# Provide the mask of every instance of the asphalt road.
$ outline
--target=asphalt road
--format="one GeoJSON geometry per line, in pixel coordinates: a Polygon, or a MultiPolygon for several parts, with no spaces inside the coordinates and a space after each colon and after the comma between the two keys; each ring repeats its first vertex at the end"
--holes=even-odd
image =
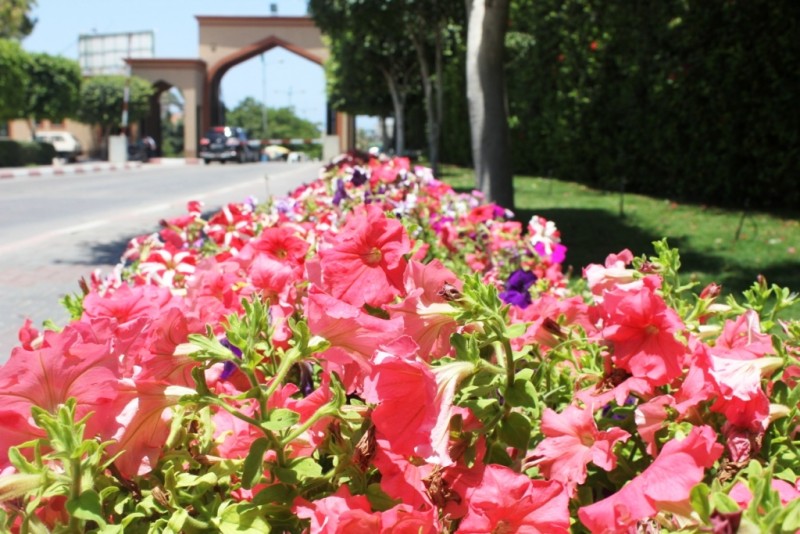
{"type": "Polygon", "coordinates": [[[57,301],[64,295],[78,291],[78,280],[96,269],[107,272],[114,268],[130,238],[158,230],[158,220],[185,214],[188,200],[204,201],[204,211],[215,210],[227,203],[242,201],[251,195],[263,202],[269,195],[282,195],[317,176],[320,163],[289,164],[282,162],[237,165],[191,165],[181,166],[147,165],[141,168],[78,175],[29,177],[0,180],[0,364],[6,361],[17,342],[17,331],[27,317],[39,327],[46,318],[63,325],[69,316],[57,301]]]}

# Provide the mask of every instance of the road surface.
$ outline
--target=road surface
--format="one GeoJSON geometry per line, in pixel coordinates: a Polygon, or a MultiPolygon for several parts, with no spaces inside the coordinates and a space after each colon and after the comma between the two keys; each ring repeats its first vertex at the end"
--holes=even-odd
{"type": "Polygon", "coordinates": [[[63,326],[69,317],[58,301],[62,296],[79,291],[78,280],[96,269],[107,272],[114,268],[130,238],[158,230],[158,220],[185,214],[188,200],[204,201],[204,211],[215,210],[227,203],[242,201],[252,195],[262,202],[269,195],[282,195],[317,176],[320,163],[288,164],[283,162],[238,165],[191,165],[181,166],[147,165],[137,169],[112,171],[77,175],[28,177],[0,180],[0,363],[4,363],[17,343],[17,331],[27,317],[38,327],[48,318],[63,326]]]}

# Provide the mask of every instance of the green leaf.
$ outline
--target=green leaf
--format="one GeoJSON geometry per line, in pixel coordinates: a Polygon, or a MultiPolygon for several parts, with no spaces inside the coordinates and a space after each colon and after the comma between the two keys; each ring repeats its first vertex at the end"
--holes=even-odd
{"type": "Polygon", "coordinates": [[[270,413],[268,421],[262,423],[263,427],[269,430],[276,431],[282,431],[288,429],[299,421],[300,417],[298,413],[288,409],[283,408],[279,408],[270,413]]]}
{"type": "Polygon", "coordinates": [[[221,515],[215,522],[219,530],[223,534],[260,534],[269,533],[271,530],[268,523],[261,517],[262,513],[259,507],[256,507],[248,503],[242,503],[226,507],[221,515]]]}
{"type": "Polygon", "coordinates": [[[177,487],[203,487],[207,488],[212,487],[218,483],[218,477],[213,473],[209,472],[202,475],[203,476],[198,476],[191,473],[179,473],[177,476],[177,487]]]}
{"type": "Polygon", "coordinates": [[[512,387],[509,388],[506,393],[506,402],[515,407],[532,407],[536,405],[537,395],[535,387],[531,381],[527,379],[516,378],[512,387]]]}
{"type": "Polygon", "coordinates": [[[509,339],[517,338],[523,335],[527,329],[528,324],[524,323],[515,323],[506,327],[506,334],[509,339]]]}
{"type": "Polygon", "coordinates": [[[242,487],[246,489],[251,489],[260,478],[263,471],[263,457],[268,447],[269,443],[266,438],[262,437],[255,440],[251,445],[250,450],[245,460],[242,478],[242,487]]]}
{"type": "Polygon", "coordinates": [[[286,467],[277,467],[273,469],[272,473],[283,482],[289,484],[296,484],[308,478],[314,478],[322,476],[322,467],[312,458],[306,457],[292,460],[286,467]]]}
{"type": "Polygon", "coordinates": [[[518,449],[527,450],[532,428],[530,421],[524,414],[517,412],[510,412],[502,421],[500,427],[500,437],[507,444],[518,449]]]}
{"type": "Polygon", "coordinates": [[[797,532],[800,528],[800,499],[795,499],[787,504],[786,508],[784,511],[784,517],[781,526],[782,531],[787,532],[797,532]]]}
{"type": "Polygon", "coordinates": [[[485,459],[487,464],[492,463],[510,467],[513,462],[502,443],[494,442],[490,446],[485,459]]]}
{"type": "Polygon", "coordinates": [[[698,484],[690,491],[690,502],[693,508],[698,514],[704,523],[708,523],[710,518],[711,508],[709,497],[710,493],[710,488],[705,484],[698,484]]]}
{"type": "Polygon", "coordinates": [[[366,492],[366,496],[370,503],[374,511],[384,511],[392,508],[401,502],[401,500],[395,500],[382,490],[379,483],[373,483],[368,486],[366,492]]]}
{"type": "Polygon", "coordinates": [[[70,499],[66,504],[67,509],[72,516],[85,521],[93,521],[101,525],[105,525],[105,520],[103,515],[100,497],[96,491],[92,490],[86,490],[76,499],[70,499]]]}
{"type": "Polygon", "coordinates": [[[293,501],[297,494],[295,490],[291,485],[283,484],[272,484],[257,493],[253,499],[252,503],[257,505],[266,504],[275,504],[275,503],[288,505],[293,501]]]}
{"type": "Polygon", "coordinates": [[[732,498],[725,494],[720,492],[712,492],[710,495],[710,505],[713,510],[722,513],[733,513],[739,511],[739,506],[732,498]]]}
{"type": "Polygon", "coordinates": [[[180,533],[187,518],[189,514],[185,508],[178,508],[174,510],[172,515],[168,522],[167,527],[169,529],[176,533],[180,533]]]}

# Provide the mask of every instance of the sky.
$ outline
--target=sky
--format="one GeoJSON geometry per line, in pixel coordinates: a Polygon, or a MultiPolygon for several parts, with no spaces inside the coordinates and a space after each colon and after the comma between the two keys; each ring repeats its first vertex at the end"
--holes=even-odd
{"type": "MultiPolygon", "coordinates": [[[[272,4],[276,5],[278,16],[302,16],[306,14],[306,0],[38,0],[32,14],[37,20],[33,33],[21,42],[26,50],[78,59],[78,37],[82,34],[106,34],[126,32],[154,31],[155,57],[182,58],[198,58],[198,26],[194,15],[270,16],[272,4]]],[[[250,95],[259,101],[266,100],[268,108],[294,106],[296,114],[324,128],[326,103],[324,73],[322,67],[283,49],[272,49],[261,57],[257,56],[230,69],[221,80],[222,97],[229,110],[250,95]]]]}

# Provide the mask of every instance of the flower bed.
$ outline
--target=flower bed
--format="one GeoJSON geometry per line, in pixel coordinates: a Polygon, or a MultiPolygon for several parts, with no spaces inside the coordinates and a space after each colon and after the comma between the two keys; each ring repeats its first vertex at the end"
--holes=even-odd
{"type": "Polygon", "coordinates": [[[84,295],[65,300],[75,319],[59,331],[38,332],[28,323],[0,377],[0,521],[11,531],[194,532],[614,532],[671,530],[729,532],[739,529],[794,532],[800,528],[800,489],[797,478],[800,323],[781,323],[775,316],[796,297],[761,280],[740,300],[721,300],[714,285],[696,296],[678,284],[678,253],[660,241],[649,259],[622,252],[584,270],[584,280],[568,281],[560,269],[566,252],[554,223],[535,217],[524,227],[502,208],[482,202],[478,194],[462,195],[402,158],[383,162],[350,154],[322,171],[321,178],[283,198],[229,205],[205,221],[199,203],[190,203],[187,216],[164,222],[159,234],[133,239],[115,273],[83,282],[84,295]]]}

